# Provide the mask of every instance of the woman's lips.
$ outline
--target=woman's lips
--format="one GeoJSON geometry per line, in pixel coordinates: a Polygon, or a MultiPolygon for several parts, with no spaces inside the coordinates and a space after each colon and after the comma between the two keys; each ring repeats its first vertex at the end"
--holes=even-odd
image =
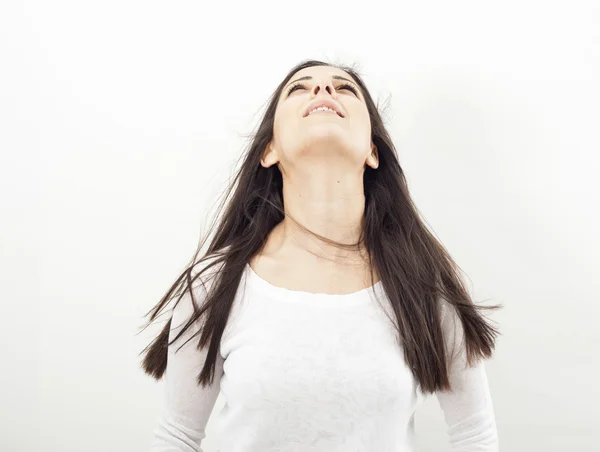
{"type": "Polygon", "coordinates": [[[329,110],[318,110],[308,114],[307,117],[310,116],[318,114],[322,114],[325,113],[334,115],[339,117],[339,114],[336,112],[329,110]]]}

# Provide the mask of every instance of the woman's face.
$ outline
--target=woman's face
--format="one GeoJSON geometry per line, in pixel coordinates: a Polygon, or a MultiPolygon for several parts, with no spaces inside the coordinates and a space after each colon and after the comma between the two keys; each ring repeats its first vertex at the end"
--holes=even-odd
{"type": "Polygon", "coordinates": [[[280,161],[285,168],[318,162],[351,168],[364,168],[365,163],[374,168],[378,166],[376,148],[371,141],[371,125],[368,110],[361,90],[348,73],[336,68],[325,66],[316,66],[303,69],[293,75],[282,91],[277,106],[274,121],[273,138],[263,158],[263,166],[269,166],[280,161]],[[307,114],[310,107],[323,102],[328,102],[339,114],[328,112],[315,112],[307,114]]]}

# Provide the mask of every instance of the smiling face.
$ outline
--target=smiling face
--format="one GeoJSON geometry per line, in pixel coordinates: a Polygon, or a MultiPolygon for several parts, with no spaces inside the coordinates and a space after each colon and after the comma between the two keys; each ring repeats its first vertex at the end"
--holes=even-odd
{"type": "Polygon", "coordinates": [[[378,165],[376,148],[371,140],[371,123],[366,103],[361,90],[350,75],[343,70],[327,66],[313,66],[301,70],[294,74],[284,88],[278,100],[274,121],[273,139],[269,145],[261,163],[266,167],[280,162],[287,168],[299,165],[317,163],[355,168],[362,168],[366,164],[374,168],[378,165]],[[322,103],[337,111],[314,111],[309,114],[312,109],[322,103]]]}

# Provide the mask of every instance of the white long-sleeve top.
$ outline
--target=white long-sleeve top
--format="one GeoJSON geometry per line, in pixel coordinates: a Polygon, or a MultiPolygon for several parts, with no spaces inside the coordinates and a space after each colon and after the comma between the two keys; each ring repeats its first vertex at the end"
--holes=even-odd
{"type": "MultiPolygon", "coordinates": [[[[222,392],[226,402],[217,419],[219,452],[413,452],[415,411],[425,398],[404,360],[390,318],[394,319],[380,281],[372,288],[345,295],[316,294],[277,287],[262,278],[247,264],[221,341],[213,384],[204,389],[195,382],[206,358],[207,349],[197,350],[198,335],[176,351],[197,329],[190,328],[180,339],[169,347],[163,407],[154,432],[151,452],[203,452],[201,442],[205,436],[205,428],[218,396],[222,392]]],[[[491,397],[483,361],[474,367],[467,367],[461,324],[452,308],[444,308],[442,312],[443,332],[448,337],[449,351],[453,357],[450,374],[453,391],[435,393],[445,417],[452,452],[498,452],[497,431],[491,397]]],[[[178,333],[192,312],[191,298],[187,292],[173,310],[170,340],[178,333]]],[[[194,293],[199,306],[207,290],[197,285],[194,293]]]]}

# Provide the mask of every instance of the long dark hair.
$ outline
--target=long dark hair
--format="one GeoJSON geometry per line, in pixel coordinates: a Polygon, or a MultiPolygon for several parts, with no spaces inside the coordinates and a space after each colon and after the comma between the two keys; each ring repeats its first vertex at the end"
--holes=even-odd
{"type": "Polygon", "coordinates": [[[140,354],[145,354],[142,363],[143,371],[157,380],[161,379],[167,367],[167,347],[177,340],[193,324],[202,320],[202,326],[193,337],[199,334],[198,350],[208,346],[206,360],[197,380],[200,386],[212,385],[219,346],[245,266],[263,248],[270,231],[285,218],[282,191],[282,176],[276,164],[266,169],[259,163],[272,136],[276,106],[283,88],[297,71],[311,66],[329,66],[344,70],[352,76],[361,89],[370,115],[373,143],[378,147],[379,165],[376,170],[367,165],[363,175],[365,206],[361,236],[356,244],[343,244],[332,241],[299,225],[302,229],[326,242],[343,249],[355,249],[359,245],[364,245],[371,268],[376,267],[395,316],[394,325],[398,333],[399,349],[424,393],[451,389],[449,382],[449,354],[442,328],[442,301],[453,309],[453,314],[459,321],[469,366],[492,355],[496,337],[499,333],[479,311],[497,309],[502,305],[486,306],[474,304],[462,279],[458,267],[443,246],[427,228],[410,196],[405,177],[392,141],[364,82],[353,68],[308,59],[291,69],[272,95],[264,116],[252,139],[242,164],[227,191],[209,231],[217,231],[201,259],[197,258],[208,236],[201,241],[195,256],[157,305],[144,316],[150,316],[146,326],[154,322],[170,300],[179,295],[176,305],[188,291],[193,303],[193,313],[180,333],[169,343],[172,316],[159,334],[140,354]],[[206,287],[201,275],[214,266],[214,280],[204,294],[202,307],[196,302],[194,292],[199,285],[206,287]],[[233,195],[223,215],[219,214],[233,190],[233,195]],[[217,227],[213,226],[217,218],[221,218],[217,227]]]}

